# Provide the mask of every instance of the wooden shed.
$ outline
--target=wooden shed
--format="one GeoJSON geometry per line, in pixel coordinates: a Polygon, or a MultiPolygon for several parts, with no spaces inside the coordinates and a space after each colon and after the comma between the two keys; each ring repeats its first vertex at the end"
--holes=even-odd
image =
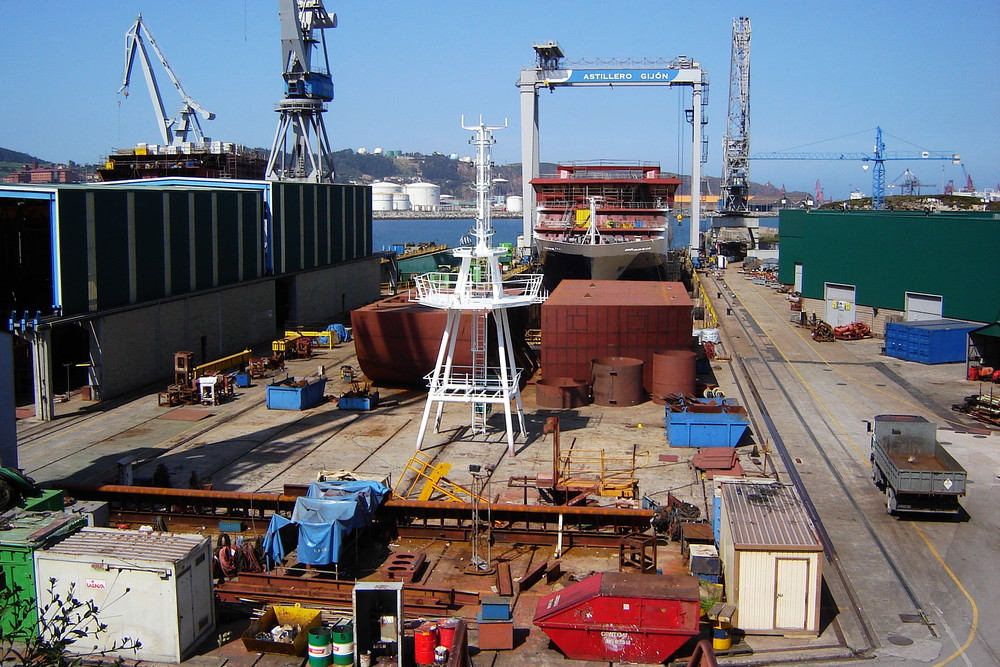
{"type": "Polygon", "coordinates": [[[726,482],[721,485],[720,555],[722,559],[727,600],[738,608],[735,626],[748,633],[788,635],[818,634],[823,551],[816,529],[796,489],[792,486],[779,483],[726,482]]]}

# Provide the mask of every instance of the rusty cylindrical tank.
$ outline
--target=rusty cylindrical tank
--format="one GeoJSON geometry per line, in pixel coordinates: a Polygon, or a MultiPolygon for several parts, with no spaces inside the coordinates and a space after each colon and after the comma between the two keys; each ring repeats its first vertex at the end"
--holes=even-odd
{"type": "Polygon", "coordinates": [[[606,406],[631,406],[641,403],[646,399],[642,384],[643,372],[643,360],[626,357],[602,357],[592,360],[592,380],[594,404],[606,406]]]}
{"type": "Polygon", "coordinates": [[[660,403],[664,397],[676,394],[684,394],[689,397],[694,396],[696,379],[696,354],[693,350],[679,349],[660,349],[653,352],[650,394],[655,402],[660,403]]]}
{"type": "Polygon", "coordinates": [[[535,386],[536,403],[540,407],[561,409],[582,407],[590,404],[590,387],[586,381],[563,377],[547,378],[538,381],[535,386]]]}

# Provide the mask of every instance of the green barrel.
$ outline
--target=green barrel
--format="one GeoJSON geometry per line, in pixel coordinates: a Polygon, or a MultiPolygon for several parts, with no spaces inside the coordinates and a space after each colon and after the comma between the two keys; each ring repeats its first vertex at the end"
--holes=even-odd
{"type": "Polygon", "coordinates": [[[336,626],[332,630],[332,665],[354,665],[354,646],[353,627],[351,623],[346,623],[336,626]]]}
{"type": "Polygon", "coordinates": [[[327,667],[331,664],[330,660],[331,654],[331,630],[323,624],[310,629],[308,635],[308,663],[310,667],[327,667]]]}

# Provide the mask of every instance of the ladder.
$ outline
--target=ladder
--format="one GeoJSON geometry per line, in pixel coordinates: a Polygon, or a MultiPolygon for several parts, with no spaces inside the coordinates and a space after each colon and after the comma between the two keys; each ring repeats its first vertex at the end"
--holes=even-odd
{"type": "MultiPolygon", "coordinates": [[[[471,390],[473,394],[485,392],[487,376],[487,330],[488,311],[484,310],[472,311],[472,343],[471,347],[472,361],[472,383],[471,390]]],[[[489,403],[472,401],[472,434],[478,434],[485,433],[489,414],[489,403]]]]}

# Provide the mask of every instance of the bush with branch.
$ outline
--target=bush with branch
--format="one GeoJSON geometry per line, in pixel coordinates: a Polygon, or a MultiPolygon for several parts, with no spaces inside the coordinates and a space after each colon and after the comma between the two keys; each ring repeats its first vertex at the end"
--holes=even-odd
{"type": "MultiPolygon", "coordinates": [[[[123,651],[135,651],[142,646],[140,641],[126,637],[115,640],[111,646],[103,649],[95,642],[90,650],[81,651],[82,646],[109,632],[108,625],[100,622],[98,606],[91,600],[80,600],[74,596],[76,584],[72,582],[64,595],[56,590],[56,578],[50,578],[45,594],[48,600],[37,609],[38,631],[30,627],[36,617],[35,601],[19,586],[0,588],[0,616],[6,618],[8,626],[0,639],[0,664],[13,667],[76,667],[97,658],[123,651]],[[19,632],[22,636],[19,642],[10,636],[19,632]]],[[[124,660],[117,656],[113,664],[120,665],[124,660]]]]}

